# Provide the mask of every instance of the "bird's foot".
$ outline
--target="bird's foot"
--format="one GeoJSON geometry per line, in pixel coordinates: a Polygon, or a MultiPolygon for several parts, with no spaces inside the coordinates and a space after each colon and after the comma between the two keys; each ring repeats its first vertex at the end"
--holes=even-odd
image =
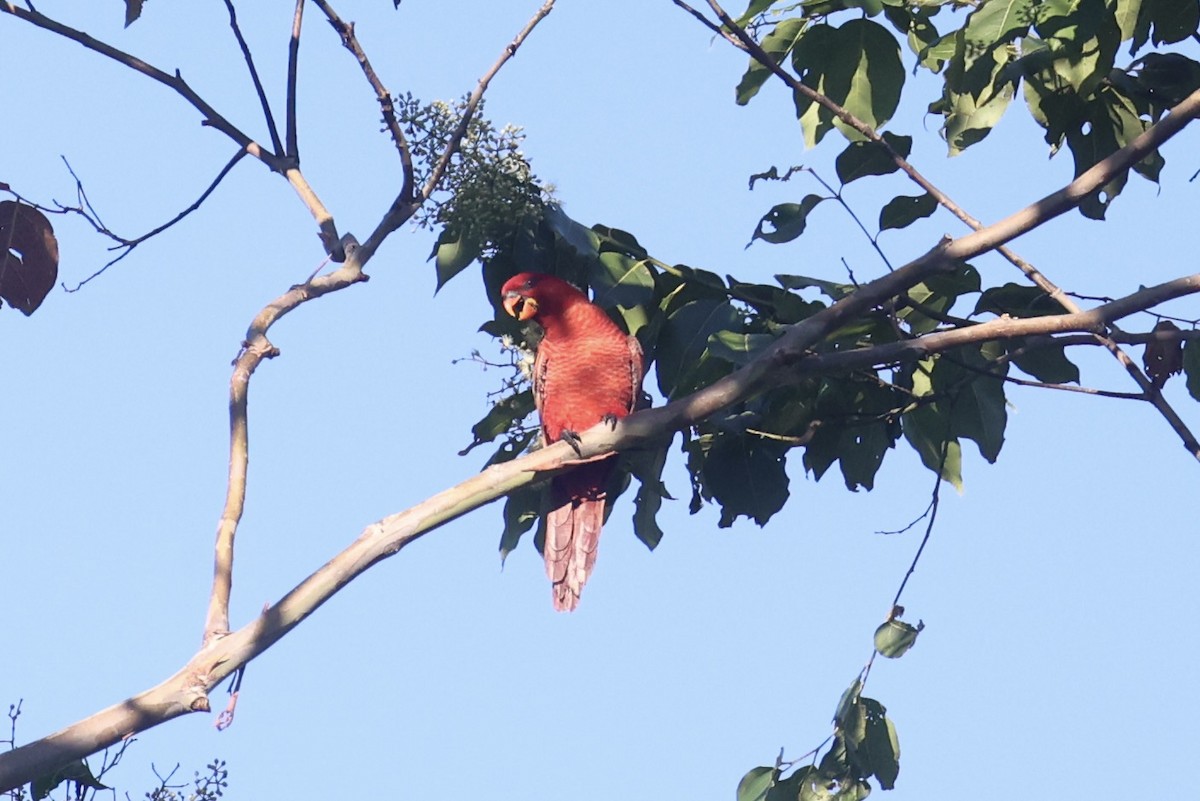
{"type": "Polygon", "coordinates": [[[563,429],[560,436],[561,440],[566,442],[575,450],[576,454],[582,458],[581,441],[579,434],[573,430],[563,429]]]}
{"type": "Polygon", "coordinates": [[[619,418],[613,413],[609,412],[602,417],[602,421],[610,427],[615,430],[619,418]]]}

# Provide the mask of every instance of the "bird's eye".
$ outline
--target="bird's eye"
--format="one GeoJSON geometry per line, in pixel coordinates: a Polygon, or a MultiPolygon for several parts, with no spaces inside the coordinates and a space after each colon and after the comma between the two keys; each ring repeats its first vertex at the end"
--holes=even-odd
{"type": "Polygon", "coordinates": [[[533,288],[538,282],[536,277],[530,277],[520,286],[524,290],[528,290],[533,288]]]}

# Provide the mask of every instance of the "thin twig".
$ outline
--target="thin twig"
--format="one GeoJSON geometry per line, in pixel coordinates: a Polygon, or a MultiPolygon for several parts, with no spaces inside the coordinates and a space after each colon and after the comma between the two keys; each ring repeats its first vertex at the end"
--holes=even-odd
{"type": "Polygon", "coordinates": [[[330,24],[338,34],[344,47],[354,55],[373,90],[380,107],[384,122],[397,149],[401,160],[403,177],[402,187],[399,195],[400,203],[411,204],[414,198],[415,184],[415,176],[410,147],[402,128],[396,116],[393,98],[391,94],[382,83],[361,46],[356,36],[353,23],[345,23],[326,0],[314,0],[315,4],[324,12],[330,24]]]}
{"type": "Polygon", "coordinates": [[[402,192],[394,201],[387,213],[362,245],[362,250],[369,258],[389,234],[410,219],[420,205],[427,201],[438,188],[453,156],[457,152],[490,82],[505,64],[515,56],[518,50],[534,29],[553,9],[556,0],[546,0],[504,50],[498,58],[479,80],[463,108],[458,126],[451,135],[441,155],[431,171],[425,183],[410,200],[406,200],[402,192]]]}
{"type": "MultiPolygon", "coordinates": [[[[235,670],[267,650],[356,577],[430,531],[552,473],[578,457],[569,444],[559,442],[508,462],[494,465],[398,514],[391,515],[367,527],[357,539],[253,621],[227,636],[213,636],[176,674],[147,690],[47,736],[0,755],[0,793],[16,787],[60,765],[109,746],[126,734],[142,731],[191,712],[210,710],[207,693],[235,670]]],[[[585,458],[660,442],[668,433],[684,428],[757,394],[788,377],[786,372],[817,358],[810,349],[848,321],[926,279],[1062,213],[1061,204],[1071,204],[1122,170],[1180,129],[1168,119],[1157,123],[1148,133],[1084,173],[1064,188],[985,230],[943,242],[922,257],[871,282],[793,326],[748,364],[688,397],[627,416],[614,429],[603,423],[581,434],[579,446],[585,458]]],[[[1200,291],[1199,275],[1140,291],[1093,312],[982,324],[963,331],[928,335],[924,338],[969,335],[991,338],[987,325],[1016,325],[1014,335],[1027,336],[1071,329],[1071,325],[1093,326],[1107,314],[1114,320],[1189,290],[1200,291]]],[[[248,337],[247,353],[263,348],[267,325],[310,298],[364,279],[351,271],[357,264],[351,247],[347,266],[290,291],[260,313],[248,337]]],[[[253,367],[266,356],[241,354],[238,364],[253,367]]],[[[228,606],[218,621],[228,622],[228,606]]]]}
{"type": "Polygon", "coordinates": [[[296,0],[291,33],[289,42],[285,115],[286,135],[286,156],[295,163],[299,163],[297,116],[298,57],[305,0],[296,0]]]}
{"type": "Polygon", "coordinates": [[[72,288],[68,288],[64,282],[62,286],[65,292],[75,292],[102,274],[109,268],[129,255],[139,245],[176,224],[199,208],[232,169],[246,154],[246,150],[238,150],[231,158],[201,195],[191,204],[168,221],[142,235],[132,239],[125,239],[105,230],[101,233],[106,233],[119,243],[108,250],[123,250],[120,254],[112,259],[72,288]]]}
{"type": "MultiPolygon", "coordinates": [[[[708,0],[708,4],[724,25],[738,40],[747,52],[781,79],[795,92],[828,110],[848,125],[884,149],[899,169],[918,185],[936,199],[938,203],[975,231],[983,230],[982,223],[970,215],[928,180],[871,127],[825,96],[806,85],[781,67],[752,36],[737,24],[716,0],[708,0]]],[[[1200,442],[1136,363],[1112,340],[1098,332],[1096,336],[1125,369],[1194,457],[1200,461],[1200,442]]],[[[1062,289],[1049,280],[1034,266],[1020,257],[1002,243],[994,249],[1017,267],[1034,283],[1069,312],[1079,312],[1079,308],[1062,289]]],[[[1185,125],[1200,114],[1200,105],[1195,102],[1200,95],[1199,90],[1177,105],[1166,118],[1184,110],[1173,123],[1185,125]]]]}
{"type": "Polygon", "coordinates": [[[251,51],[240,29],[233,0],[224,0],[229,14],[231,28],[240,48],[261,105],[275,154],[284,155],[284,150],[270,105],[256,68],[251,51]]]}

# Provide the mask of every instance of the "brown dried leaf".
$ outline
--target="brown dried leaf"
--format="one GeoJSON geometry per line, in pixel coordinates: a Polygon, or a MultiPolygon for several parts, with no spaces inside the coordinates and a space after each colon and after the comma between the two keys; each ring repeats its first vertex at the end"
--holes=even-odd
{"type": "MultiPolygon", "coordinates": [[[[1178,338],[1169,339],[1165,338],[1150,341],[1145,348],[1143,363],[1145,370],[1155,387],[1161,389],[1169,377],[1182,371],[1183,365],[1183,341],[1178,338]]],[[[1153,328],[1153,334],[1179,332],[1179,328],[1173,323],[1167,320],[1162,320],[1153,328]]]]}
{"type": "Polygon", "coordinates": [[[0,201],[0,298],[29,316],[39,307],[56,281],[59,257],[58,244],[49,221],[40,211],[17,201],[0,201]]]}

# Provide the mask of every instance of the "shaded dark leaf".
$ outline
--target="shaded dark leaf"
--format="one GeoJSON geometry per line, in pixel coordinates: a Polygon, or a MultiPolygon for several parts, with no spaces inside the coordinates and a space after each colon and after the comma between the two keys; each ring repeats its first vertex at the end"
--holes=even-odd
{"type": "Polygon", "coordinates": [[[126,11],[124,24],[126,28],[139,18],[142,12],[146,0],[125,0],[126,11]]]}
{"type": "MultiPolygon", "coordinates": [[[[836,158],[835,167],[840,181],[845,184],[866,176],[889,174],[898,170],[899,166],[883,144],[871,141],[853,141],[836,158]]],[[[885,131],[881,137],[894,152],[902,158],[907,158],[911,152],[913,137],[896,135],[885,131]]]]}
{"type": "Polygon", "coordinates": [[[789,494],[784,455],[785,448],[778,443],[743,434],[727,434],[716,437],[707,453],[703,467],[704,486],[721,507],[720,528],[729,527],[739,515],[749,517],[761,526],[783,507],[789,494]]]}
{"type": "Polygon", "coordinates": [[[807,224],[807,217],[816,206],[827,198],[810,193],[799,203],[787,203],[776,205],[761,218],[751,239],[759,239],[776,244],[788,242],[803,234],[807,224]],[[771,230],[767,230],[768,225],[771,230]]]}
{"type": "Polygon", "coordinates": [[[664,498],[672,499],[661,479],[667,456],[667,446],[651,451],[641,451],[633,453],[628,460],[630,471],[639,481],[639,487],[634,500],[635,511],[633,517],[634,533],[650,550],[654,549],[662,539],[663,532],[657,521],[656,516],[664,498]]]}
{"type": "Polygon", "coordinates": [[[31,315],[41,304],[56,282],[59,258],[58,244],[49,220],[38,210],[17,201],[0,201],[0,255],[0,297],[27,316],[31,315]]]}
{"type": "Polygon", "coordinates": [[[472,427],[473,442],[459,452],[460,456],[465,455],[476,446],[493,440],[502,434],[510,430],[515,423],[522,420],[535,409],[532,389],[526,389],[520,392],[505,397],[496,402],[484,417],[472,427]]]}
{"type": "Polygon", "coordinates": [[[508,554],[515,550],[523,534],[529,531],[538,520],[541,504],[542,492],[540,488],[526,487],[515,491],[506,498],[503,513],[504,527],[499,546],[500,559],[502,567],[508,554]]]}
{"type": "Polygon", "coordinates": [[[80,787],[88,787],[96,789],[109,789],[97,780],[84,760],[78,759],[59,768],[52,773],[37,778],[31,784],[31,794],[33,801],[40,801],[45,798],[57,787],[65,781],[73,781],[80,787]]]}
{"type": "Polygon", "coordinates": [[[854,291],[856,287],[852,284],[843,284],[805,276],[779,274],[774,277],[785,288],[791,290],[810,288],[817,288],[825,295],[834,300],[838,300],[854,291]]]}
{"type": "Polygon", "coordinates": [[[1065,356],[1065,348],[1061,346],[1035,347],[1024,351],[1024,339],[1008,340],[1006,345],[1011,357],[1011,362],[1024,372],[1040,381],[1053,384],[1076,383],[1080,381],[1079,368],[1065,356]]]}
{"type": "Polygon", "coordinates": [[[920,196],[897,196],[887,203],[880,212],[879,223],[879,230],[901,229],[920,219],[928,217],[934,213],[938,206],[938,201],[931,195],[926,193],[920,196]]]}
{"type": "Polygon", "coordinates": [[[983,292],[976,305],[974,314],[988,312],[998,315],[1008,314],[1013,317],[1031,317],[1062,313],[1062,308],[1042,290],[1035,286],[1007,283],[1000,287],[989,288],[983,292]]]}
{"type": "MultiPolygon", "coordinates": [[[[1169,378],[1183,370],[1183,342],[1179,339],[1164,339],[1149,341],[1145,347],[1143,362],[1145,371],[1155,387],[1161,389],[1169,378]]],[[[1181,330],[1170,320],[1160,320],[1151,331],[1156,334],[1177,333],[1181,330]]]]}
{"type": "Polygon", "coordinates": [[[1193,399],[1200,401],[1200,341],[1194,340],[1189,340],[1184,347],[1182,360],[1183,368],[1186,374],[1186,385],[1189,393],[1193,399]]]}
{"type": "Polygon", "coordinates": [[[719,331],[740,329],[742,317],[727,300],[701,299],[686,304],[672,313],[667,319],[659,336],[656,352],[656,370],[660,393],[669,399],[678,394],[688,394],[701,379],[709,337],[719,331]]]}

